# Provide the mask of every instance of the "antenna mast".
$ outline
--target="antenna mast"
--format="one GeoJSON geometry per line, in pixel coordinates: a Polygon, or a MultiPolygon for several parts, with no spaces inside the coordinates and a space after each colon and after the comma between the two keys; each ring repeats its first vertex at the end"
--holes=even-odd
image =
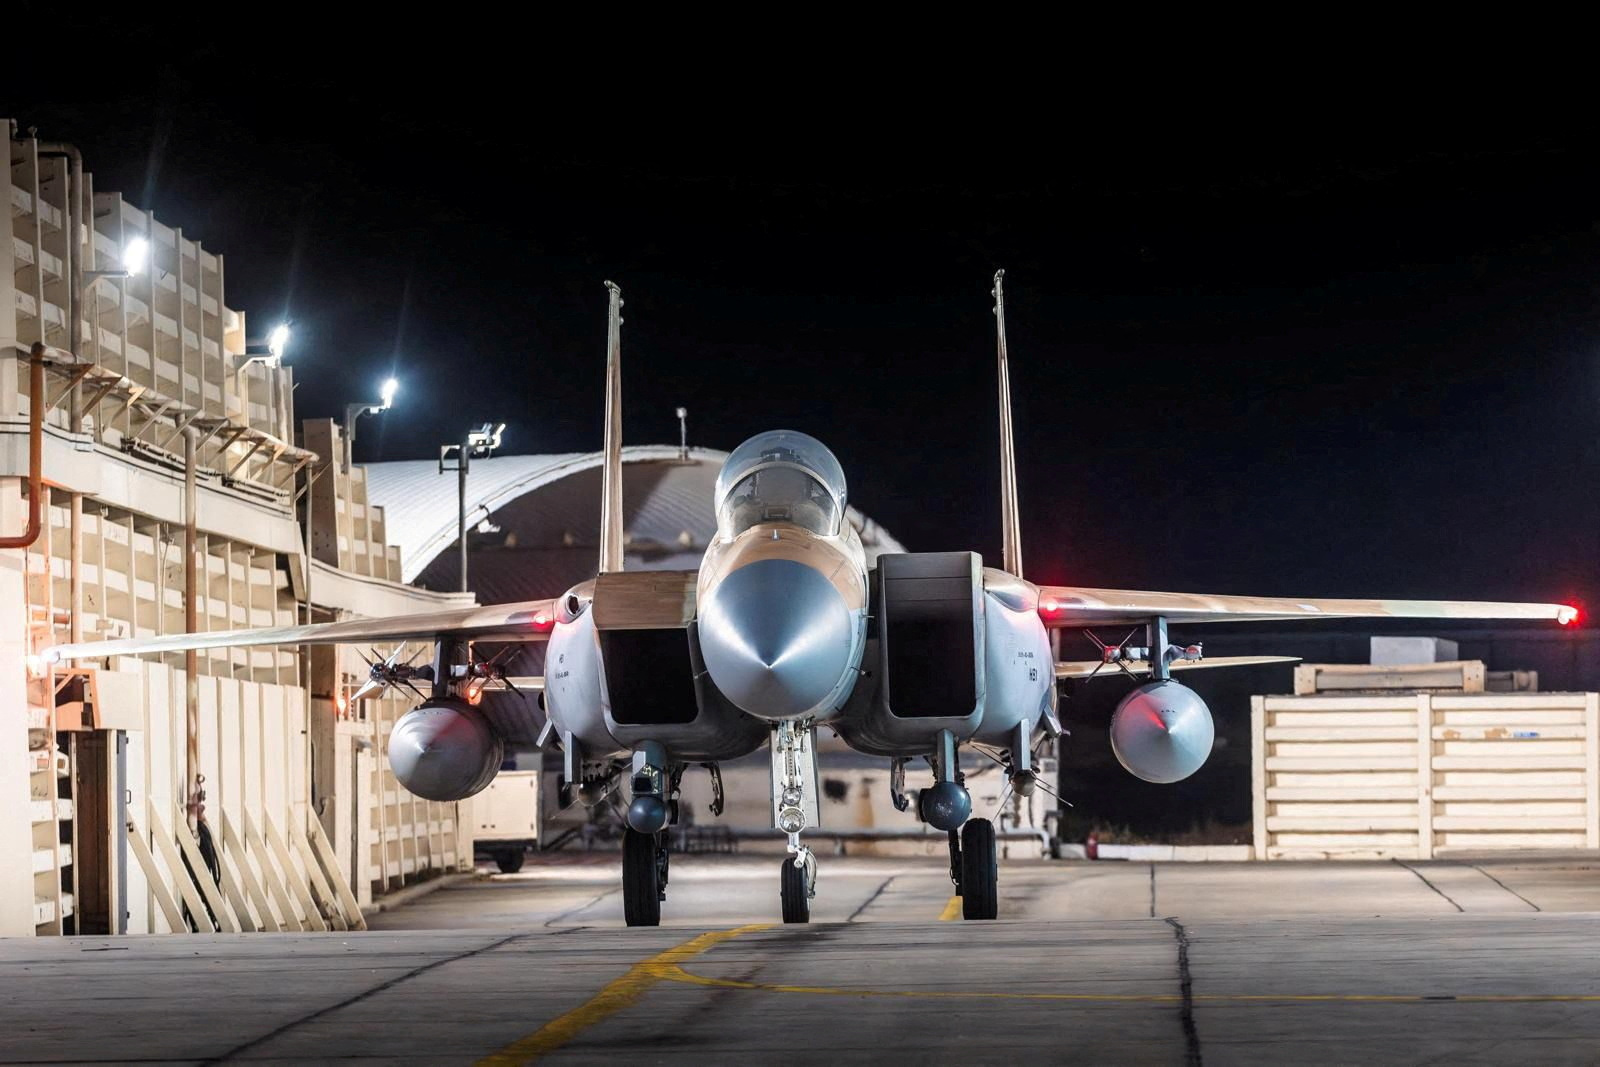
{"type": "Polygon", "coordinates": [[[1022,577],[1019,504],[1014,449],[1014,429],[1012,415],[1002,279],[1005,272],[1001,269],[995,272],[992,293],[995,302],[992,310],[996,318],[1000,425],[1003,561],[1004,570],[1017,577],[1022,577]]]}
{"type": "Polygon", "coordinates": [[[622,299],[620,287],[608,280],[604,283],[609,293],[607,332],[607,356],[600,557],[598,571],[602,574],[622,571],[624,562],[624,538],[622,505],[620,336],[622,299]]]}

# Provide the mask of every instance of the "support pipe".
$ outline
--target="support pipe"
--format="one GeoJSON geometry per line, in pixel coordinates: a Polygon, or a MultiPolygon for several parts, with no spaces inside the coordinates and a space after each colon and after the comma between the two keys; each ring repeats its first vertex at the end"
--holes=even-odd
{"type": "MultiPolygon", "coordinates": [[[[63,264],[68,284],[68,347],[74,360],[83,361],[82,284],[85,261],[83,241],[86,214],[84,196],[85,184],[82,153],[75,145],[62,142],[40,142],[38,148],[40,156],[65,158],[69,161],[70,175],[67,202],[68,239],[65,246],[66,256],[63,264]]],[[[70,430],[81,434],[83,427],[81,383],[73,383],[69,408],[70,430]]]]}
{"type": "MultiPolygon", "coordinates": [[[[185,479],[184,484],[184,589],[185,631],[191,634],[198,631],[197,518],[197,431],[191,426],[184,430],[185,479]]],[[[198,818],[200,796],[198,783],[199,765],[199,706],[198,651],[192,648],[185,651],[186,695],[186,737],[185,788],[188,794],[187,808],[193,822],[198,818]]]]}
{"type": "Polygon", "coordinates": [[[41,342],[35,342],[30,352],[29,470],[28,481],[29,492],[27,525],[21,535],[0,538],[0,549],[28,548],[37,540],[42,529],[42,500],[43,494],[42,461],[43,450],[42,427],[46,401],[45,384],[45,358],[46,346],[41,342]]]}
{"type": "Polygon", "coordinates": [[[71,493],[69,499],[69,611],[69,642],[76,644],[82,642],[83,576],[83,493],[71,493]]]}
{"type": "MultiPolygon", "coordinates": [[[[68,232],[63,265],[68,287],[68,347],[74,361],[83,361],[83,294],[82,287],[86,256],[83,240],[88,214],[85,193],[86,188],[82,152],[74,145],[63,142],[41,142],[38,147],[40,156],[66,158],[69,165],[69,180],[66,199],[68,232]]],[[[69,638],[72,643],[80,643],[82,636],[81,620],[83,605],[82,556],[82,493],[70,493],[69,500],[69,638]]],[[[84,426],[81,383],[75,380],[70,389],[68,404],[69,429],[75,434],[82,434],[84,426]]]]}
{"type": "Polygon", "coordinates": [[[460,582],[459,587],[461,592],[469,592],[468,562],[469,550],[468,541],[466,496],[467,492],[467,482],[472,445],[470,436],[462,440],[458,460],[458,531],[460,582]]]}

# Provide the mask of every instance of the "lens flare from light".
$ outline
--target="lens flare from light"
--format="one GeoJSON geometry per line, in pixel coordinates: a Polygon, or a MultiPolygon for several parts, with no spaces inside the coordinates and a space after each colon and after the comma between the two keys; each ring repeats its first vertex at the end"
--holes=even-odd
{"type": "Polygon", "coordinates": [[[280,323],[270,332],[267,343],[269,351],[275,359],[281,359],[285,352],[291,336],[291,331],[288,323],[280,323]]]}
{"type": "Polygon", "coordinates": [[[142,274],[147,264],[149,248],[148,241],[143,237],[134,237],[124,247],[121,258],[123,268],[131,276],[136,276],[142,274]]]}

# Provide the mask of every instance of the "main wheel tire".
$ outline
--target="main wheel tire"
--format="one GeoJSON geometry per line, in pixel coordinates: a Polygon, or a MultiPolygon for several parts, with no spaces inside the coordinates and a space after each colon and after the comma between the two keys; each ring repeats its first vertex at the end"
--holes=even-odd
{"type": "Polygon", "coordinates": [[[657,835],[638,832],[630,828],[624,832],[623,849],[623,888],[625,921],[628,926],[658,926],[660,922],[661,888],[657,835]]]}
{"type": "Polygon", "coordinates": [[[796,864],[792,858],[785,858],[782,865],[781,876],[782,915],[784,923],[808,923],[810,918],[806,871],[804,867],[796,864]]]}
{"type": "Polygon", "coordinates": [[[525,859],[525,853],[522,848],[501,850],[495,854],[495,861],[500,871],[508,874],[517,873],[522,869],[525,859]]]}
{"type": "Polygon", "coordinates": [[[969,819],[961,831],[962,885],[962,902],[963,918],[969,920],[993,920],[998,916],[998,864],[995,833],[992,822],[985,819],[969,819]]]}

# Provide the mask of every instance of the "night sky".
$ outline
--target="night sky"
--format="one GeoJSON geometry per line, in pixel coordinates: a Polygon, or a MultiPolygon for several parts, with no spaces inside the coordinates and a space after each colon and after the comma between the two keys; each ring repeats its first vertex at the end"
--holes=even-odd
{"type": "Polygon", "coordinates": [[[395,410],[362,423],[357,459],[426,458],[477,420],[505,420],[508,453],[600,448],[606,278],[624,286],[625,441],[676,441],[675,405],[688,406],[691,443],[727,449],[760,429],[785,425],[818,435],[840,455],[855,503],[913,549],[975,548],[999,562],[991,273],[1006,267],[1027,576],[1046,582],[1285,595],[1469,597],[1600,602],[1596,533],[1600,512],[1600,157],[1594,130],[1478,111],[1452,122],[1424,109],[1300,115],[1295,123],[1184,101],[1154,119],[1017,93],[991,116],[986,94],[903,84],[823,87],[766,100],[733,77],[599,92],[505,57],[408,73],[330,51],[301,58],[290,72],[238,62],[239,50],[191,42],[115,96],[44,82],[0,94],[0,113],[82,146],[100,190],[113,189],[227,257],[228,300],[262,332],[283,314],[294,320],[298,413],[333,417],[393,372],[404,384],[395,410]]]}

